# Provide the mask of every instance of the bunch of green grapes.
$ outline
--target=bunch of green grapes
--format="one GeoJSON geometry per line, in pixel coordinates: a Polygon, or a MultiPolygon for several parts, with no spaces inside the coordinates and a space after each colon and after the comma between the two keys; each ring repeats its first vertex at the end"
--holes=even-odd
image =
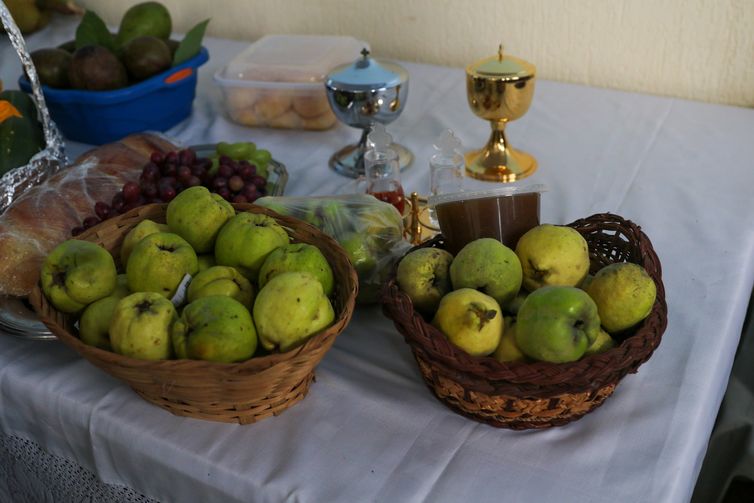
{"type": "Polygon", "coordinates": [[[256,167],[256,174],[266,178],[268,177],[268,166],[272,158],[271,153],[265,149],[258,149],[255,143],[251,142],[241,142],[233,143],[221,142],[217,144],[215,154],[210,157],[212,164],[210,171],[213,175],[216,174],[221,164],[220,160],[224,156],[235,162],[245,161],[256,167]]]}

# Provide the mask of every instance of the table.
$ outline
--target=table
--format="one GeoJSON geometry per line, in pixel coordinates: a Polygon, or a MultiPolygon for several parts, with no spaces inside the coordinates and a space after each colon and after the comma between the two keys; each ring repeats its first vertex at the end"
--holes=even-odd
{"type": "MultiPolygon", "coordinates": [[[[662,261],[670,320],[660,348],[638,373],[625,378],[602,407],[566,427],[533,432],[514,432],[477,424],[447,410],[425,387],[407,345],[377,307],[361,308],[317,369],[317,379],[306,399],[280,416],[245,427],[172,416],[140,399],[125,385],[96,369],[64,345],[0,337],[0,433],[33,442],[49,454],[77,463],[107,484],[123,485],[159,501],[438,502],[474,501],[683,502],[690,498],[728,377],[754,282],[754,140],[754,110],[544,81],[539,81],[529,114],[510,125],[509,137],[515,146],[535,154],[541,167],[529,181],[549,186],[542,203],[542,221],[561,224],[596,212],[613,211],[642,225],[662,261]]],[[[246,44],[209,38],[210,62],[202,68],[193,117],[167,133],[187,144],[251,139],[271,150],[290,169],[289,195],[326,194],[341,190],[349,182],[326,169],[326,160],[334,150],[357,137],[357,132],[342,125],[326,133],[249,129],[231,124],[221,114],[219,90],[212,84],[212,74],[246,44]]],[[[416,163],[403,177],[406,189],[427,192],[432,141],[446,128],[452,128],[468,148],[483,144],[489,127],[467,109],[463,69],[405,63],[411,77],[409,99],[404,113],[388,130],[416,154],[416,163]]],[[[67,40],[74,29],[69,21],[56,21],[48,31],[29,37],[32,49],[67,40]]],[[[7,42],[1,43],[1,76],[10,88],[19,72],[7,42]]],[[[87,146],[70,144],[69,153],[81,152],[87,146]]]]}

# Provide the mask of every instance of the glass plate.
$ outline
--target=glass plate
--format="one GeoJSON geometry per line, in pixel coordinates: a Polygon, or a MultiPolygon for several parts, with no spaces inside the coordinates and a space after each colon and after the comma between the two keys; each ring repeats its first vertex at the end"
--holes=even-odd
{"type": "MultiPolygon", "coordinates": [[[[266,195],[271,196],[282,196],[288,180],[288,173],[284,164],[272,158],[269,164],[268,169],[267,190],[266,195]]],[[[195,151],[198,157],[208,157],[215,152],[216,144],[204,144],[202,145],[190,146],[189,148],[195,151]]]]}
{"type": "Polygon", "coordinates": [[[41,322],[32,308],[24,299],[16,297],[0,296],[0,331],[16,337],[34,340],[56,340],[56,336],[50,332],[48,328],[41,322]]]}

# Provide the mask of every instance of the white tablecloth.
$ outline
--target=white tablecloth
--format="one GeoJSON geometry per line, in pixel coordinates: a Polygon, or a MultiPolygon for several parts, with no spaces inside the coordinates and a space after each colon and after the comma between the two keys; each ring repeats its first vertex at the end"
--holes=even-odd
{"type": "MultiPolygon", "coordinates": [[[[0,337],[0,433],[33,440],[52,454],[74,460],[109,484],[122,484],[160,501],[435,502],[475,501],[688,502],[726,384],[754,281],[754,110],[540,81],[529,114],[508,127],[511,143],[536,155],[541,168],[530,180],[550,186],[542,205],[542,221],[561,224],[597,212],[611,211],[639,223],[652,240],[663,265],[670,324],[657,352],[636,374],[626,377],[605,405],[569,426],[534,432],[507,431],[472,422],[446,409],[425,387],[407,345],[377,307],[358,309],[352,322],[320,364],[309,397],[280,416],[247,427],[176,417],[141,400],[125,385],[96,369],[64,345],[0,337]]],[[[244,46],[242,42],[207,40],[212,60],[202,69],[193,117],[167,133],[188,144],[251,139],[272,151],[290,169],[289,195],[332,193],[348,181],[327,169],[326,162],[332,152],[359,135],[345,125],[324,133],[250,129],[231,124],[221,115],[218,91],[210,76],[244,46]]],[[[411,78],[407,109],[388,131],[416,154],[416,163],[404,176],[405,188],[427,193],[431,143],[444,128],[453,128],[468,148],[484,142],[490,128],[467,109],[463,69],[405,63],[411,78]]],[[[49,31],[29,37],[33,49],[70,38],[71,24],[56,22],[49,31]]],[[[6,40],[0,44],[1,77],[12,87],[19,71],[6,40]]],[[[82,145],[71,145],[71,153],[81,152],[82,145]]]]}

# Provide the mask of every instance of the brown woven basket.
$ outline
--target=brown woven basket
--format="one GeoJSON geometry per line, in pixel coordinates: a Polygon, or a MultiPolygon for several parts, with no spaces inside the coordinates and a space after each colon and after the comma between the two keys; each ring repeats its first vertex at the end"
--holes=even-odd
{"type": "MultiPolygon", "coordinates": [[[[493,426],[515,429],[545,428],[562,425],[577,419],[603,403],[626,374],[635,372],[652,354],[659,344],[667,323],[667,309],[660,262],[648,238],[637,225],[614,214],[598,214],[568,224],[583,235],[589,244],[592,274],[607,264],[626,261],[642,265],[657,285],[657,299],[649,317],[628,332],[615,335],[617,346],[601,354],[587,356],[573,363],[555,364],[545,362],[527,363],[501,363],[490,357],[473,357],[451,344],[445,336],[414,310],[410,298],[397,287],[394,274],[382,290],[383,313],[392,320],[411,348],[425,382],[442,402],[458,413],[493,426]]],[[[443,247],[442,235],[420,246],[443,247]]]]}
{"type": "MultiPolygon", "coordinates": [[[[217,421],[247,424],[278,414],[304,398],[314,377],[314,369],[351,319],[358,287],[357,276],[346,254],[334,240],[317,229],[299,220],[281,215],[253,204],[234,204],[235,210],[266,214],[273,217],[287,230],[293,241],[314,244],[322,251],[333,269],[336,287],[332,297],[336,318],[332,326],[308,339],[304,344],[290,351],[252,358],[244,362],[231,364],[186,359],[155,361],[138,360],[86,345],[77,337],[72,318],[58,311],[48,302],[38,285],[28,298],[42,320],[58,338],[92,363],[111,375],[126,382],[143,398],[177,415],[217,421]]],[[[154,204],[137,208],[90,229],[78,237],[98,244],[117,256],[124,237],[132,228],[146,218],[164,224],[167,204],[154,204]]]]}

